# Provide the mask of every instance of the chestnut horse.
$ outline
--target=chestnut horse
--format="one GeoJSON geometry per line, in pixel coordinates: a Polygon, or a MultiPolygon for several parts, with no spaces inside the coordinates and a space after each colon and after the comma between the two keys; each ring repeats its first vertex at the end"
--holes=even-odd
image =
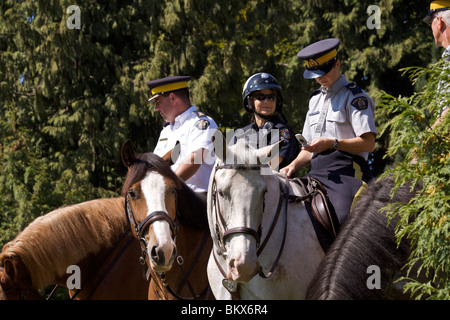
{"type": "Polygon", "coordinates": [[[148,283],[143,278],[140,265],[137,261],[140,252],[139,245],[133,237],[123,213],[124,198],[113,198],[111,199],[98,199],[60,208],[38,218],[18,234],[16,238],[5,245],[0,255],[0,299],[43,299],[38,290],[54,283],[64,287],[78,285],[73,278],[78,270],[67,267],[73,266],[78,267],[80,288],[69,291],[70,297],[78,299],[147,299],[148,283]]]}
{"type": "Polygon", "coordinates": [[[130,139],[123,144],[121,154],[123,162],[129,167],[123,189],[123,194],[126,200],[126,212],[136,238],[140,241],[142,249],[141,263],[147,265],[152,279],[148,291],[148,299],[162,299],[166,300],[185,299],[206,299],[211,298],[206,268],[212,245],[212,241],[209,234],[206,209],[206,198],[197,194],[175,175],[170,166],[171,151],[163,159],[153,153],[137,154],[133,148],[130,139]]]}

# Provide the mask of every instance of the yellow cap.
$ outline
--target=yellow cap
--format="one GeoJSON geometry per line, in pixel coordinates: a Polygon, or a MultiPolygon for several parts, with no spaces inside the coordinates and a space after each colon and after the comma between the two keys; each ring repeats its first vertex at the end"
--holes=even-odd
{"type": "Polygon", "coordinates": [[[428,24],[431,24],[433,15],[433,13],[450,9],[450,1],[448,0],[438,0],[436,1],[430,1],[430,10],[427,15],[423,18],[423,21],[428,24]]]}

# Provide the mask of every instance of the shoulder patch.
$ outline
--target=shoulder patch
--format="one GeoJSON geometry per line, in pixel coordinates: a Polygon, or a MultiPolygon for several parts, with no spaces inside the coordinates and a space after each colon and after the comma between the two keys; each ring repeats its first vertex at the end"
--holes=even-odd
{"type": "Polygon", "coordinates": [[[367,98],[363,96],[359,96],[359,97],[354,98],[351,103],[352,106],[359,110],[364,110],[368,108],[368,102],[367,98]]]}
{"type": "Polygon", "coordinates": [[[290,133],[288,129],[282,129],[280,133],[283,138],[287,140],[290,139],[291,135],[290,137],[290,133]]]}
{"type": "Polygon", "coordinates": [[[208,120],[202,119],[198,120],[195,124],[195,128],[196,127],[200,130],[204,130],[208,128],[210,124],[208,120]]]}
{"type": "Polygon", "coordinates": [[[360,94],[362,93],[362,89],[356,84],[354,83],[350,83],[346,85],[346,88],[350,90],[353,94],[354,95],[360,94]]]}
{"type": "Polygon", "coordinates": [[[322,91],[319,89],[314,90],[312,93],[311,91],[310,98],[310,99],[314,96],[320,93],[322,91]]]}

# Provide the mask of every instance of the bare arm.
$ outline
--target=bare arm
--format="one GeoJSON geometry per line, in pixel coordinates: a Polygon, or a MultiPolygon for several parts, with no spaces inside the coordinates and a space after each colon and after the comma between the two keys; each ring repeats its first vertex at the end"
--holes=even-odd
{"type": "Polygon", "coordinates": [[[304,149],[302,149],[296,158],[288,165],[280,170],[280,173],[284,173],[285,174],[289,177],[297,170],[310,164],[311,159],[311,155],[312,153],[304,149]]]}
{"type": "MultiPolygon", "coordinates": [[[[375,134],[371,132],[367,132],[362,135],[361,136],[349,139],[338,139],[339,145],[338,150],[354,153],[367,152],[373,152],[375,145],[375,134]]],[[[305,145],[302,149],[306,150],[310,152],[320,153],[326,150],[331,148],[335,140],[331,138],[319,138],[314,140],[311,144],[305,145]]]]}
{"type": "MultiPolygon", "coordinates": [[[[310,164],[312,152],[320,153],[331,148],[333,146],[335,139],[329,138],[317,138],[310,144],[303,146],[301,151],[294,161],[284,168],[279,171],[285,173],[289,177],[297,170],[310,164]]],[[[375,134],[371,132],[367,132],[362,135],[361,136],[349,139],[342,139],[338,140],[339,144],[338,150],[354,153],[367,152],[372,152],[375,146],[375,134]]]]}
{"type": "Polygon", "coordinates": [[[184,181],[185,181],[192,177],[197,171],[200,167],[201,163],[203,162],[203,158],[202,157],[204,149],[203,148],[193,152],[186,156],[175,171],[175,173],[178,177],[184,181]]]}

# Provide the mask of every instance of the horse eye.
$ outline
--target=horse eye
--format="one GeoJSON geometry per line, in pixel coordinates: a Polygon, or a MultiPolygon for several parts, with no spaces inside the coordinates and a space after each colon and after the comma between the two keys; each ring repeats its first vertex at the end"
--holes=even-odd
{"type": "Polygon", "coordinates": [[[132,200],[136,200],[137,196],[136,191],[135,189],[130,189],[129,192],[129,194],[132,200]]]}
{"type": "Polygon", "coordinates": [[[171,188],[171,193],[172,195],[176,195],[177,191],[175,187],[173,188],[171,188]]]}

